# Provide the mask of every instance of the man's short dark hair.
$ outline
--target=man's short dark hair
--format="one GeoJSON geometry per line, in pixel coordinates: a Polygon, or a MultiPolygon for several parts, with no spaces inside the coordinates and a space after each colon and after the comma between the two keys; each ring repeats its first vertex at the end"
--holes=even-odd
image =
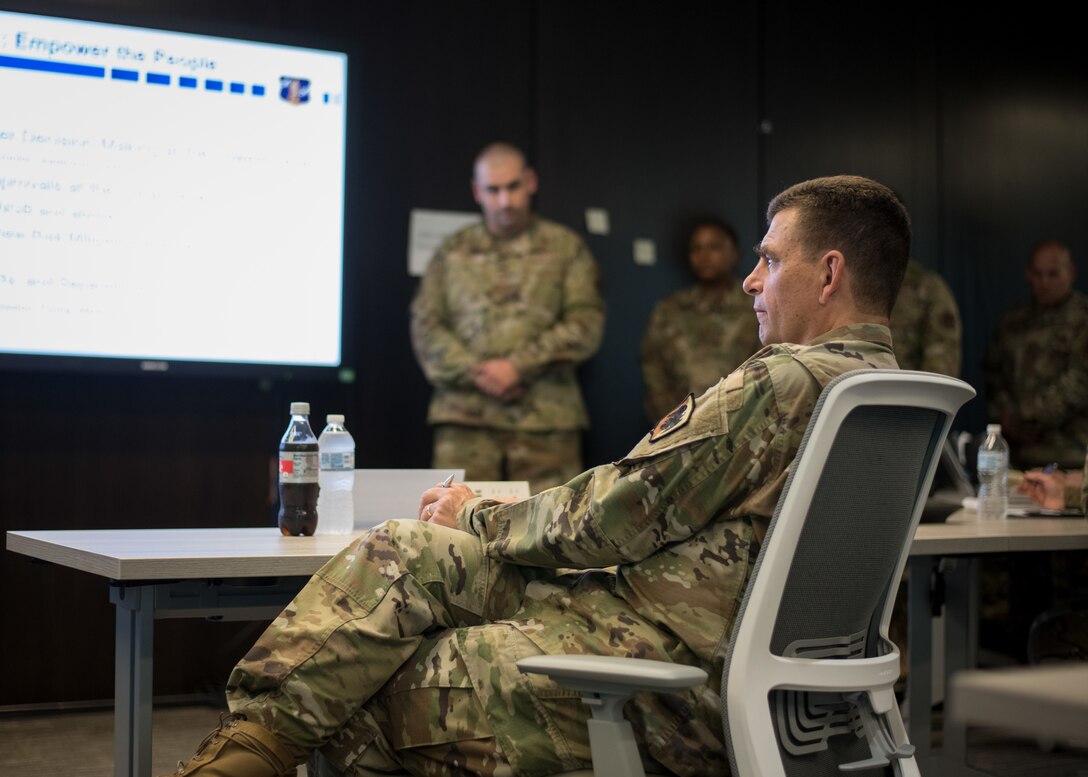
{"type": "Polygon", "coordinates": [[[814,179],[791,186],[772,199],[767,210],[768,224],[780,210],[793,209],[799,211],[796,225],[801,231],[800,239],[814,255],[834,249],[842,252],[850,269],[851,287],[858,309],[863,312],[890,316],[904,276],[910,252],[911,224],[906,208],[891,189],[871,179],[844,175],[814,179]]]}

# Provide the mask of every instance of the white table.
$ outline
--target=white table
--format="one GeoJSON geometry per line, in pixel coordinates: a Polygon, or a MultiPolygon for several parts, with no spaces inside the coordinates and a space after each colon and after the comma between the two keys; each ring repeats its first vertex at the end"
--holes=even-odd
{"type": "MultiPolygon", "coordinates": [[[[273,528],[238,529],[19,531],[7,532],[7,549],[110,579],[110,599],[116,607],[115,776],[146,777],[151,771],[151,723],[153,623],[154,618],[217,617],[227,620],[271,619],[281,610],[314,572],[353,538],[342,536],[284,538],[273,528]]],[[[946,572],[946,677],[955,670],[973,667],[977,639],[977,592],[975,576],[979,554],[1015,551],[1041,551],[1088,548],[1088,521],[1081,519],[1011,519],[981,523],[967,513],[957,513],[945,523],[919,526],[911,552],[909,655],[910,738],[922,760],[930,753],[932,642],[930,577],[939,558],[953,559],[952,568],[946,572]]],[[[961,724],[946,721],[944,753],[952,755],[925,772],[928,777],[939,769],[963,774],[965,730],[961,724]]]]}
{"type": "Polygon", "coordinates": [[[959,510],[943,524],[926,524],[918,528],[910,553],[909,608],[909,672],[907,681],[909,706],[909,740],[917,747],[917,757],[925,775],[961,775],[978,774],[966,767],[966,729],[963,723],[945,715],[942,750],[938,758],[931,754],[932,697],[932,579],[938,574],[944,582],[945,634],[944,663],[945,694],[948,698],[948,680],[952,673],[975,667],[978,639],[978,560],[981,555],[991,553],[1054,551],[1088,549],[1088,521],[1083,518],[1014,518],[981,522],[974,513],[959,510]],[[938,564],[943,558],[945,562],[938,573],[938,564]]]}
{"type": "Polygon", "coordinates": [[[1088,739],[1088,663],[1072,663],[987,671],[967,671],[953,677],[951,695],[951,716],[965,725],[995,726],[1050,740],[1081,741],[1088,739]]]}
{"type": "Polygon", "coordinates": [[[116,777],[148,777],[151,773],[153,622],[156,618],[210,617],[226,620],[271,620],[281,611],[312,574],[356,536],[283,537],[275,528],[239,529],[18,531],[7,532],[7,549],[110,579],[110,599],[116,608],[115,645],[115,773],[116,777]]]}

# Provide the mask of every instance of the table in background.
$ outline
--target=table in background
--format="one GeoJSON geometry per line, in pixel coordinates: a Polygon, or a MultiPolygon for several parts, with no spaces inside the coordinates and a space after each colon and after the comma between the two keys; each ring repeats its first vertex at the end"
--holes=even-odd
{"type": "Polygon", "coordinates": [[[961,672],[952,679],[950,717],[965,725],[994,726],[1047,740],[1088,741],[1088,663],[1049,664],[1023,668],[961,672]]]}
{"type": "Polygon", "coordinates": [[[980,521],[973,512],[959,511],[942,524],[925,524],[918,527],[910,552],[908,659],[909,740],[916,746],[918,759],[927,776],[949,774],[963,775],[978,774],[966,767],[966,727],[945,715],[941,756],[931,756],[932,696],[932,579],[936,573],[943,581],[943,603],[945,607],[944,685],[946,699],[948,695],[948,680],[954,672],[975,667],[978,641],[978,564],[980,555],[993,553],[1088,550],[1088,521],[1083,518],[1014,518],[980,521]],[[946,562],[938,572],[938,565],[943,558],[946,562]]]}

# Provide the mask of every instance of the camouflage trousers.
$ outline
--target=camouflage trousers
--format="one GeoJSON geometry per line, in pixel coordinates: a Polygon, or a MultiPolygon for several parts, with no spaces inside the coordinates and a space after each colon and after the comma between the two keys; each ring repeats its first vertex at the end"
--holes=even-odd
{"type": "Polygon", "coordinates": [[[345,774],[370,775],[406,770],[414,774],[548,774],[586,766],[590,758],[585,723],[587,713],[577,696],[540,676],[520,674],[514,661],[542,652],[512,624],[494,622],[518,611],[534,573],[487,557],[477,536],[417,521],[389,521],[358,539],[321,569],[273,623],[232,672],[227,689],[231,709],[274,732],[301,764],[315,748],[345,774]]]}
{"type": "Polygon", "coordinates": [[[444,424],[434,427],[434,440],[433,467],[441,469],[464,468],[466,480],[528,480],[531,494],[563,484],[582,471],[581,434],[580,430],[561,430],[545,432],[530,432],[444,424]]]}

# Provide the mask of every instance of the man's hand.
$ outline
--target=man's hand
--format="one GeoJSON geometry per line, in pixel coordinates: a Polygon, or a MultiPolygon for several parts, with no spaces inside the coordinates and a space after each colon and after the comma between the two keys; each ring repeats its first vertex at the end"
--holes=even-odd
{"type": "Polygon", "coordinates": [[[473,368],[473,379],[477,388],[484,393],[505,402],[511,402],[521,397],[524,393],[524,388],[520,383],[520,375],[515,365],[508,359],[493,359],[477,363],[473,368]]]}
{"type": "Polygon", "coordinates": [[[418,518],[422,521],[437,524],[451,528],[458,528],[457,515],[466,502],[476,497],[475,492],[463,483],[452,483],[448,486],[439,485],[425,491],[421,496],[418,518]]]}
{"type": "Polygon", "coordinates": [[[1051,472],[1047,472],[1041,469],[1036,469],[1024,473],[1023,479],[1017,488],[1018,492],[1026,495],[1035,503],[1046,509],[1061,510],[1065,507],[1064,500],[1064,489],[1066,474],[1060,470],[1051,472]]]}

